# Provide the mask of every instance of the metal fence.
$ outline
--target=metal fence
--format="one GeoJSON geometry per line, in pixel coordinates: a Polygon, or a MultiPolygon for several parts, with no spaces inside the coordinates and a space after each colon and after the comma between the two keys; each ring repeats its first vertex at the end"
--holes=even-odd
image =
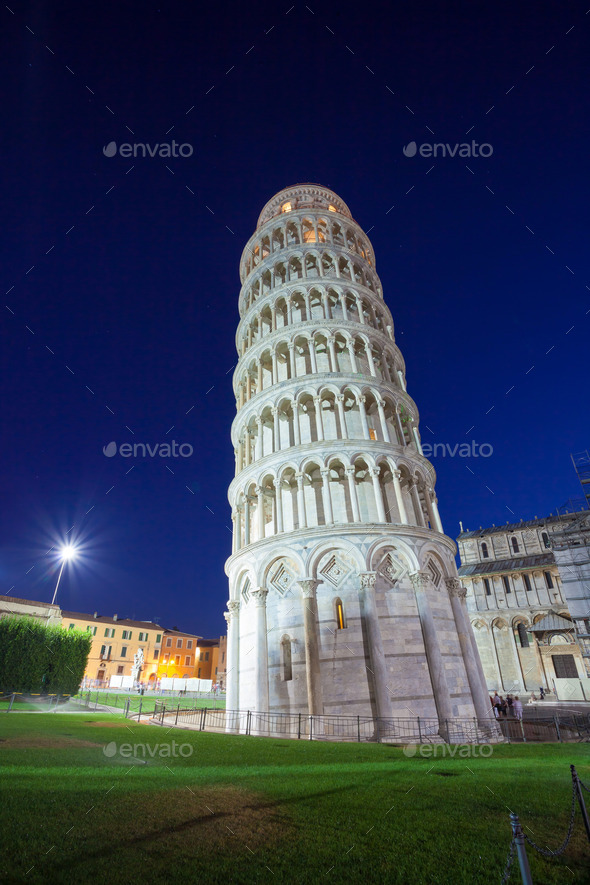
{"type": "Polygon", "coordinates": [[[401,744],[450,743],[456,744],[497,742],[504,740],[495,719],[450,719],[442,722],[437,719],[420,717],[387,719],[362,716],[341,716],[331,715],[311,716],[306,714],[272,713],[202,709],[188,709],[184,704],[156,703],[151,719],[160,724],[182,726],[202,731],[230,732],[239,734],[316,740],[397,743],[401,744]]]}

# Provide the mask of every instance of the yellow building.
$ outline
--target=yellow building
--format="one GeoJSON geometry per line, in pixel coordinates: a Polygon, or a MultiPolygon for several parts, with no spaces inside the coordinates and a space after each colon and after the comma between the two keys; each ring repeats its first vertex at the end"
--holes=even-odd
{"type": "Polygon", "coordinates": [[[201,640],[199,644],[199,655],[196,664],[196,671],[194,675],[199,678],[210,679],[223,690],[225,686],[226,660],[226,636],[222,636],[217,640],[201,640]]]}
{"type": "Polygon", "coordinates": [[[156,678],[191,678],[196,676],[195,665],[198,658],[201,637],[176,630],[165,630],[156,678]]]}
{"type": "Polygon", "coordinates": [[[119,619],[117,615],[104,616],[62,611],[62,625],[67,629],[76,629],[88,632],[92,635],[92,646],[85,674],[84,685],[95,687],[111,687],[111,677],[128,677],[147,686],[156,682],[159,661],[165,630],[159,624],[126,619],[119,619]]]}

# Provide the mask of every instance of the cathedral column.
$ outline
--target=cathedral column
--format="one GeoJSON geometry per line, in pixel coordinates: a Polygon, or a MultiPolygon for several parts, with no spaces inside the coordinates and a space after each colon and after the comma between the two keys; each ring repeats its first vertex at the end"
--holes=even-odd
{"type": "Polygon", "coordinates": [[[255,460],[258,460],[262,458],[264,454],[263,449],[263,419],[260,417],[256,417],[257,431],[257,435],[255,453],[255,460]]]}
{"type": "Polygon", "coordinates": [[[475,710],[478,719],[488,719],[491,711],[489,694],[486,689],[479,655],[475,656],[470,635],[472,632],[465,601],[467,593],[466,588],[462,587],[459,578],[444,578],[448,591],[468,681],[475,710]]]}
{"type": "Polygon", "coordinates": [[[353,522],[360,522],[360,512],[355,480],[355,470],[354,466],[344,468],[347,478],[349,487],[349,491],[353,516],[353,522]]]}
{"type": "Polygon", "coordinates": [[[410,484],[410,490],[414,506],[416,524],[422,527],[426,527],[417,485],[415,481],[412,480],[410,484]]]}
{"type": "Polygon", "coordinates": [[[333,524],[334,520],[329,481],[330,470],[327,468],[321,470],[323,499],[325,519],[326,524],[333,524]]]}
{"type": "Polygon", "coordinates": [[[359,410],[363,432],[364,438],[368,440],[370,436],[365,406],[366,396],[358,396],[357,401],[359,405],[359,410]]]}
{"type": "Polygon", "coordinates": [[[276,532],[280,534],[283,532],[282,492],[282,483],[280,479],[275,479],[273,482],[275,489],[275,494],[276,532]]]}
{"type": "Polygon", "coordinates": [[[301,590],[303,602],[304,634],[305,640],[306,674],[308,705],[308,715],[323,715],[321,676],[320,671],[317,603],[316,590],[320,582],[314,579],[307,578],[297,582],[301,590]]]}
{"type": "Polygon", "coordinates": [[[340,293],[339,297],[340,299],[342,310],[343,315],[343,319],[346,323],[348,320],[348,315],[347,311],[346,298],[345,294],[341,293],[340,293]]]}
{"type": "Polygon", "coordinates": [[[313,375],[318,373],[317,364],[316,352],[315,345],[315,338],[310,338],[312,339],[308,339],[311,367],[313,375]]]}
{"type": "MultiPolygon", "coordinates": [[[[362,301],[358,296],[354,299],[356,300],[357,308],[359,315],[359,322],[364,325],[366,322],[362,305],[362,301]]],[[[355,280],[351,270],[350,270],[351,276],[351,280],[355,280]]]]}
{"type": "Polygon", "coordinates": [[[370,373],[373,377],[377,377],[377,375],[370,342],[365,344],[365,351],[367,356],[369,367],[370,373]]]}
{"type": "Polygon", "coordinates": [[[378,515],[378,520],[381,522],[386,522],[386,515],[383,501],[383,497],[379,479],[380,471],[378,467],[369,468],[372,479],[374,492],[378,515]]]}
{"type": "Polygon", "coordinates": [[[377,718],[392,719],[392,711],[390,699],[387,687],[388,676],[383,643],[379,622],[375,592],[376,572],[360,573],[360,590],[362,614],[367,634],[367,641],[370,665],[369,682],[373,688],[377,718]]]}
{"type": "Polygon", "coordinates": [[[299,528],[307,527],[305,504],[304,485],[304,475],[303,473],[296,474],[297,484],[297,499],[299,528]]]}
{"type": "Polygon", "coordinates": [[[377,400],[377,404],[379,416],[381,424],[382,432],[385,442],[390,443],[390,437],[388,428],[384,409],[385,403],[383,400],[377,400]]]}
{"type": "Polygon", "coordinates": [[[423,456],[423,453],[417,427],[413,423],[411,428],[416,447],[418,452],[423,456]]]}
{"type": "Polygon", "coordinates": [[[297,400],[292,400],[291,403],[292,407],[293,419],[294,445],[299,447],[301,440],[300,436],[299,413],[299,408],[297,400]]]}
{"type": "Polygon", "coordinates": [[[341,435],[341,439],[348,439],[348,433],[346,425],[345,415],[344,408],[344,394],[337,394],[335,398],[337,406],[340,423],[341,435]]]}
{"type": "Polygon", "coordinates": [[[272,332],[276,331],[277,327],[276,322],[276,307],[274,304],[271,308],[271,332],[272,332]]]}
{"type": "Polygon", "coordinates": [[[258,485],[255,489],[257,497],[257,509],[258,531],[258,540],[262,540],[265,536],[264,502],[264,489],[258,485]]]}
{"type": "Polygon", "coordinates": [[[255,710],[259,713],[265,713],[269,711],[268,655],[267,632],[266,599],[268,593],[267,589],[261,587],[251,593],[255,606],[255,614],[256,618],[255,627],[255,710]]]}
{"type": "Polygon", "coordinates": [[[250,498],[246,495],[245,499],[244,508],[244,546],[248,546],[250,543],[250,498]]]}
{"type": "Polygon", "coordinates": [[[239,722],[237,718],[235,722],[228,721],[228,713],[239,710],[239,615],[240,603],[236,601],[231,601],[227,603],[229,612],[224,613],[228,631],[227,642],[226,697],[226,731],[238,730],[239,722]]]}
{"type": "Polygon", "coordinates": [[[276,384],[279,382],[278,373],[278,361],[276,348],[273,348],[271,352],[272,364],[272,373],[271,384],[276,384]]]}
{"type": "Polygon", "coordinates": [[[318,441],[324,441],[324,435],[322,415],[321,408],[321,400],[320,396],[314,396],[313,399],[315,408],[316,424],[317,433],[318,437],[318,441]]]}
{"type": "Polygon", "coordinates": [[[262,362],[261,358],[258,358],[257,363],[257,393],[261,392],[263,388],[263,381],[262,362]]]}
{"type": "Polygon", "coordinates": [[[331,334],[327,339],[328,346],[330,358],[331,368],[331,372],[334,373],[338,372],[338,367],[335,348],[335,337],[331,334]]]}
{"type": "Polygon", "coordinates": [[[404,502],[403,499],[403,495],[400,482],[401,474],[400,470],[393,470],[392,475],[395,495],[399,513],[401,523],[406,525],[409,524],[404,502]]]}
{"type": "Polygon", "coordinates": [[[400,438],[400,442],[401,446],[406,446],[406,441],[404,431],[399,412],[396,407],[395,414],[395,418],[400,438]]]}
{"type": "Polygon", "coordinates": [[[288,344],[289,356],[290,367],[291,373],[291,377],[292,379],[296,377],[295,347],[295,343],[290,343],[292,344],[288,344]]]}
{"type": "Polygon", "coordinates": [[[401,389],[405,392],[406,392],[406,387],[405,380],[403,374],[401,370],[397,370],[397,374],[399,381],[401,389]]]}
{"type": "Polygon", "coordinates": [[[437,504],[437,500],[433,490],[430,491],[432,496],[430,500],[432,510],[434,518],[434,523],[437,529],[440,533],[444,534],[444,530],[442,524],[437,504]]]}
{"type": "Polygon", "coordinates": [[[349,352],[351,363],[351,369],[353,374],[358,374],[358,364],[357,364],[353,341],[347,341],[347,348],[349,352]]]}
{"type": "Polygon", "coordinates": [[[419,571],[409,575],[414,588],[416,602],[423,635],[425,649],[433,692],[440,727],[439,732],[444,739],[449,740],[445,724],[445,720],[453,718],[451,697],[446,678],[443,658],[438,640],[436,628],[427,593],[429,578],[428,573],[419,571]]]}
{"type": "Polygon", "coordinates": [[[273,453],[279,452],[281,448],[280,439],[280,422],[279,411],[278,407],[273,407],[271,411],[274,420],[273,437],[273,453]]]}

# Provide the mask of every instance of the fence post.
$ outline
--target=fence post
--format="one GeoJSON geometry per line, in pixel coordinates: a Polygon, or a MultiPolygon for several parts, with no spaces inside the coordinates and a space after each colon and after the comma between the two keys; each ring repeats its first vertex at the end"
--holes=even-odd
{"type": "Polygon", "coordinates": [[[201,731],[205,730],[205,726],[207,711],[207,707],[202,707],[201,719],[200,729],[201,731]]]}
{"type": "Polygon", "coordinates": [[[474,717],[474,726],[475,732],[476,742],[479,746],[479,736],[477,724],[477,719],[478,718],[474,717]]]}
{"type": "Polygon", "coordinates": [[[299,713],[298,716],[298,730],[297,739],[300,739],[301,735],[301,713],[299,713]]]}
{"type": "Polygon", "coordinates": [[[8,707],[7,712],[9,712],[13,709],[12,708],[15,698],[15,694],[14,692],[11,696],[10,702],[8,707]]]}
{"type": "Polygon", "coordinates": [[[360,723],[360,715],[357,715],[357,734],[358,742],[361,742],[360,723]]]}
{"type": "Polygon", "coordinates": [[[178,703],[177,708],[175,721],[175,725],[177,725],[178,721],[179,712],[180,706],[178,703]]]}
{"type": "Polygon", "coordinates": [[[250,735],[251,712],[251,711],[249,709],[247,712],[246,734],[246,735],[250,735]]]}
{"type": "Polygon", "coordinates": [[[570,767],[575,790],[578,800],[584,824],[589,842],[590,842],[590,823],[587,810],[586,809],[581,786],[575,766],[572,764],[570,767]]]}
{"type": "Polygon", "coordinates": [[[131,700],[127,699],[125,707],[125,711],[124,714],[125,718],[128,718],[129,709],[130,701],[131,700]]]}
{"type": "Polygon", "coordinates": [[[557,715],[555,715],[554,718],[554,722],[556,730],[557,735],[559,742],[563,742],[562,739],[559,726],[559,719],[557,715]]]}
{"type": "Polygon", "coordinates": [[[310,715],[309,718],[310,723],[309,734],[309,740],[311,741],[313,738],[313,715],[310,715]]]}
{"type": "Polygon", "coordinates": [[[510,817],[514,842],[515,842],[522,880],[523,885],[533,885],[527,856],[524,836],[518,815],[511,812],[510,817]]]}
{"type": "Polygon", "coordinates": [[[419,741],[421,745],[422,743],[422,738],[421,727],[420,718],[418,715],[417,720],[419,736],[419,741]]]}
{"type": "Polygon", "coordinates": [[[138,714],[138,721],[139,723],[141,719],[142,707],[142,698],[140,697],[139,707],[138,714]]]}

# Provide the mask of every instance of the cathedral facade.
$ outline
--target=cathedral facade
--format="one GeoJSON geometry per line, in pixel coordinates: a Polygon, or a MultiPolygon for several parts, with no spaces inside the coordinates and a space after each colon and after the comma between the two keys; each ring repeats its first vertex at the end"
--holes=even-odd
{"type": "Polygon", "coordinates": [[[308,184],[285,188],[266,204],[241,258],[240,320],[236,337],[239,359],[233,377],[238,412],[231,428],[237,469],[229,490],[233,524],[233,552],[226,565],[230,589],[228,612],[227,710],[383,717],[487,717],[489,698],[454,559],[455,544],[443,531],[436,498],[434,468],[421,452],[418,409],[407,391],[404,359],[395,341],[393,320],[384,300],[371,243],[342,200],[326,187],[308,184]]]}

